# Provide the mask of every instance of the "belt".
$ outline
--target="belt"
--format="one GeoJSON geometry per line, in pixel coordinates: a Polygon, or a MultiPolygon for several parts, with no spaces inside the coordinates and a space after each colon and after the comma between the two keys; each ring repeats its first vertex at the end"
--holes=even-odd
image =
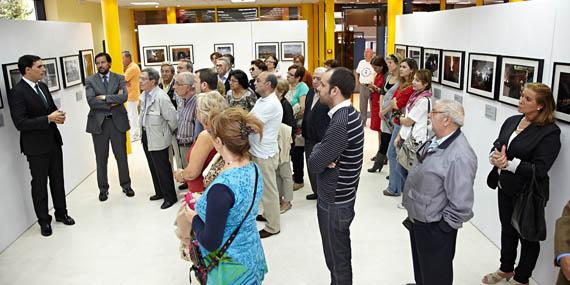
{"type": "Polygon", "coordinates": [[[178,145],[182,147],[189,147],[193,144],[191,143],[184,143],[178,142],[178,145]]]}
{"type": "Polygon", "coordinates": [[[107,116],[106,114],[104,119],[112,119],[112,114],[108,114],[107,116]]]}

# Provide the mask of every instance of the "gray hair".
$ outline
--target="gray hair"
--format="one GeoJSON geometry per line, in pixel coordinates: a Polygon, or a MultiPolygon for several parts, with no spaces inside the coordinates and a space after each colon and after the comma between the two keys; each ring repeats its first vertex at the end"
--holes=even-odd
{"type": "Polygon", "coordinates": [[[221,57],[216,60],[219,61],[223,62],[224,66],[225,64],[227,68],[228,66],[228,68],[232,66],[231,65],[230,60],[226,57],[221,57]]]}
{"type": "Polygon", "coordinates": [[[165,66],[170,68],[171,71],[174,75],[175,71],[174,64],[173,66],[170,62],[166,62],[162,64],[161,65],[161,70],[163,66],[164,68],[165,66]]]}
{"type": "Polygon", "coordinates": [[[462,105],[455,101],[446,99],[442,99],[442,100],[437,101],[436,106],[440,107],[442,112],[451,118],[453,122],[459,126],[459,127],[463,126],[464,122],[464,109],[462,105]]]}
{"type": "Polygon", "coordinates": [[[155,85],[158,85],[160,77],[160,75],[158,71],[153,68],[144,68],[141,73],[145,72],[148,74],[149,80],[153,80],[155,81],[155,85]]]}
{"type": "Polygon", "coordinates": [[[195,76],[193,73],[184,71],[186,72],[182,72],[176,75],[177,81],[183,84],[189,85],[190,86],[194,85],[195,81],[195,76]]]}
{"type": "Polygon", "coordinates": [[[323,67],[317,67],[314,71],[313,75],[320,74],[324,74],[327,70],[327,68],[323,67]]]}
{"type": "Polygon", "coordinates": [[[180,59],[179,62],[179,64],[185,62],[183,63],[187,63],[186,64],[187,69],[191,72],[193,72],[193,62],[192,64],[191,60],[187,59],[180,59]]]}
{"type": "Polygon", "coordinates": [[[268,74],[266,78],[266,81],[270,82],[270,85],[272,89],[274,89],[276,88],[278,83],[277,76],[273,73],[268,72],[268,74]]]}

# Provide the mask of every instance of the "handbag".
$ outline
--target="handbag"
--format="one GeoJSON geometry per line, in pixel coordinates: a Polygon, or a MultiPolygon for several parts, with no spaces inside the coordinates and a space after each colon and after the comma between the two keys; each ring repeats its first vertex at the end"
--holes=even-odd
{"type": "Polygon", "coordinates": [[[536,178],[535,167],[533,163],[532,168],[532,178],[530,184],[526,183],[521,194],[520,193],[516,199],[511,220],[512,225],[523,239],[530,241],[542,241],[546,239],[546,228],[545,213],[546,199],[543,192],[540,188],[536,178]]]}
{"type": "MultiPolygon", "coordinates": [[[[397,159],[398,163],[408,171],[410,171],[417,160],[417,154],[422,144],[416,141],[416,140],[413,136],[413,130],[415,123],[411,127],[410,133],[400,148],[397,153],[397,159]]],[[[428,115],[430,110],[430,101],[428,97],[428,115]]],[[[428,136],[428,131],[426,127],[426,139],[428,136]]]]}
{"type": "Polygon", "coordinates": [[[220,249],[212,252],[205,257],[202,256],[200,249],[198,240],[196,239],[194,231],[191,231],[191,238],[192,240],[190,244],[189,256],[193,264],[190,268],[189,277],[190,284],[192,281],[192,272],[194,272],[195,277],[201,285],[207,284],[208,273],[215,269],[217,267],[227,262],[229,266],[236,266],[231,261],[224,257],[224,255],[231,244],[236,237],[241,227],[251,212],[252,209],[255,202],[258,183],[258,171],[257,166],[254,165],[255,173],[255,180],[254,193],[251,204],[243,219],[220,249]],[[209,263],[206,265],[206,260],[209,263]]]}

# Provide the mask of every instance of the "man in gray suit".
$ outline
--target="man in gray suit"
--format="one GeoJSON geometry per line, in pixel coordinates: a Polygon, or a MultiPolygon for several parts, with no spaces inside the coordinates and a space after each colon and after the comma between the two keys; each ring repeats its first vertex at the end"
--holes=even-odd
{"type": "Polygon", "coordinates": [[[97,166],[97,181],[100,192],[99,196],[99,200],[103,202],[107,200],[109,187],[107,173],[107,165],[109,153],[109,142],[111,142],[112,149],[118,166],[120,184],[126,196],[131,197],[135,195],[131,187],[126,149],[126,133],[130,128],[128,120],[127,112],[123,104],[127,101],[127,92],[126,83],[123,75],[110,72],[111,62],[112,61],[110,55],[106,53],[98,53],[95,58],[98,73],[86,78],[85,86],[87,99],[90,109],[88,116],[87,126],[86,131],[92,134],[97,166]]]}

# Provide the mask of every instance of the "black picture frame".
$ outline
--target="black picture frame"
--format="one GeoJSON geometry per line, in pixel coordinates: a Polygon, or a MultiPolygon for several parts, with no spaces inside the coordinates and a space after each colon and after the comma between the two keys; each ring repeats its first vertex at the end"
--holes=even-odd
{"type": "Polygon", "coordinates": [[[441,79],[441,72],[442,68],[441,59],[441,53],[442,53],[441,49],[431,48],[425,47],[422,51],[422,63],[421,68],[430,70],[432,73],[432,83],[440,83],[441,79]],[[435,59],[434,56],[438,56],[435,59]]]}
{"type": "Polygon", "coordinates": [[[93,49],[85,49],[79,51],[80,64],[81,68],[81,72],[82,80],[83,84],[85,84],[85,79],[90,76],[95,74],[96,72],[95,55],[93,49]]]}
{"type": "Polygon", "coordinates": [[[279,42],[255,42],[254,58],[258,59],[265,60],[265,58],[271,54],[277,59],[280,55],[279,42]],[[273,52],[265,50],[261,50],[265,47],[270,47],[275,48],[275,51],[273,52]]]}
{"type": "Polygon", "coordinates": [[[305,42],[303,41],[288,41],[284,42],[281,42],[281,61],[293,61],[294,56],[297,55],[301,55],[305,58],[305,42]],[[287,50],[289,46],[298,48],[294,51],[288,50],[287,50]],[[299,47],[301,52],[297,52],[299,47]]]}
{"type": "Polygon", "coordinates": [[[14,63],[2,64],[2,69],[4,77],[5,89],[7,94],[11,94],[11,89],[21,80],[22,76],[18,68],[18,64],[19,63],[15,62],[14,63]]]}
{"type": "Polygon", "coordinates": [[[407,58],[411,58],[415,60],[418,66],[419,67],[423,66],[423,47],[419,46],[407,46],[407,58]],[[417,53],[415,54],[411,54],[415,52],[417,53]]]}
{"type": "Polygon", "coordinates": [[[556,112],[555,112],[557,120],[567,123],[570,123],[570,63],[560,62],[554,62],[553,67],[552,89],[555,102],[556,102],[556,112]],[[565,100],[563,107],[562,108],[560,103],[561,99],[560,97],[561,91],[565,97],[561,100],[565,100]],[[561,81],[564,86],[561,89],[561,81]],[[562,73],[564,73],[564,78],[562,78],[562,73]],[[562,112],[561,109],[563,108],[565,109],[562,112]]]}
{"type": "Polygon", "coordinates": [[[187,44],[183,45],[174,45],[168,46],[168,57],[165,61],[165,62],[169,59],[171,60],[173,64],[180,61],[180,60],[185,58],[190,60],[193,64],[194,62],[194,54],[193,45],[191,44],[187,44]]]}
{"type": "Polygon", "coordinates": [[[399,44],[395,44],[394,54],[399,54],[404,60],[407,56],[407,46],[405,45],[399,44]]]}
{"type": "Polygon", "coordinates": [[[46,58],[42,59],[43,64],[46,69],[46,73],[44,77],[41,81],[45,83],[47,85],[48,89],[51,93],[58,91],[61,89],[61,84],[59,78],[59,71],[57,58],[53,57],[55,58],[46,58]]]}
{"type": "Polygon", "coordinates": [[[234,53],[234,44],[232,43],[217,43],[219,44],[214,44],[214,52],[218,52],[222,54],[222,55],[230,53],[233,57],[234,53]],[[229,47],[229,51],[225,50],[229,47]]]}
{"type": "Polygon", "coordinates": [[[465,52],[456,50],[442,50],[441,59],[442,65],[441,78],[440,83],[445,86],[463,91],[464,80],[465,60],[465,52]],[[459,69],[456,73],[456,70],[452,69],[454,65],[459,65],[459,69]],[[456,62],[454,58],[458,57],[460,62],[456,62]],[[450,61],[446,61],[446,57],[450,57],[450,61]]]}
{"type": "Polygon", "coordinates": [[[500,72],[500,81],[498,99],[501,102],[514,106],[518,106],[519,100],[524,84],[535,82],[542,82],[544,61],[543,59],[509,56],[502,56],[500,72]],[[530,79],[528,74],[529,68],[533,68],[532,77],[530,79]],[[516,72],[516,74],[511,74],[511,72],[516,72]],[[516,85],[512,84],[516,81],[516,85]]]}
{"type": "MultiPolygon", "coordinates": [[[[147,46],[142,48],[143,50],[143,55],[142,53],[144,67],[145,66],[158,66],[169,61],[169,50],[167,46],[147,46]],[[152,52],[155,51],[158,53],[156,55],[152,55],[152,57],[149,57],[149,52],[152,52]]],[[[171,46],[174,47],[176,46],[171,46]]]]}
{"type": "Polygon", "coordinates": [[[468,58],[467,83],[467,87],[466,89],[467,93],[492,100],[498,100],[500,79],[501,57],[500,55],[481,53],[469,53],[468,58]],[[484,70],[490,68],[490,74],[488,74],[489,70],[484,70]],[[477,60],[476,67],[474,64],[477,60]],[[475,68],[477,72],[474,74],[475,68]]]}
{"type": "Polygon", "coordinates": [[[0,110],[4,108],[4,105],[2,95],[1,89],[0,91],[0,110]]]}
{"type": "Polygon", "coordinates": [[[67,88],[78,85],[83,83],[82,74],[80,63],[81,61],[78,54],[74,54],[76,55],[72,55],[64,56],[60,57],[61,70],[62,74],[62,78],[63,88],[67,88]]]}

